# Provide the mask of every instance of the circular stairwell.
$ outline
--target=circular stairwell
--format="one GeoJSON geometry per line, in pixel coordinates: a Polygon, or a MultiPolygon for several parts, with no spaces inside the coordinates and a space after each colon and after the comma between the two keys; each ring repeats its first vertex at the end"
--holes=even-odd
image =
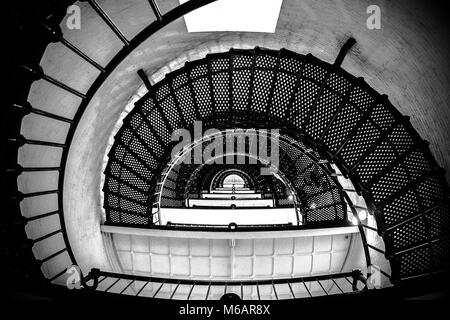
{"type": "MultiPolygon", "coordinates": [[[[282,50],[281,53],[266,51],[258,55],[268,54],[268,68],[255,64],[258,59],[253,51],[244,54],[246,58],[229,58],[240,54],[236,52],[220,54],[225,62],[225,68],[216,70],[215,80],[209,70],[205,75],[201,72],[179,86],[174,91],[204,86],[210,92],[191,91],[192,100],[184,103],[194,105],[201,101],[211,102],[213,95],[222,96],[221,91],[213,92],[213,81],[222,81],[229,93],[228,102],[240,95],[250,97],[254,90],[239,93],[229,90],[237,84],[230,79],[242,79],[246,85],[249,70],[252,83],[256,79],[270,91],[267,96],[262,95],[261,110],[249,104],[251,100],[235,100],[236,106],[225,103],[216,106],[215,112],[228,108],[258,110],[261,122],[272,123],[276,126],[285,125],[287,130],[298,139],[303,139],[324,158],[337,165],[352,181],[357,189],[365,198],[377,220],[379,233],[383,235],[396,278],[404,279],[423,275],[425,279],[442,270],[448,269],[448,188],[445,176],[432,157],[426,142],[422,141],[409,122],[400,116],[387,100],[375,92],[365,83],[344,72],[310,56],[311,64],[318,67],[317,75],[308,75],[305,66],[306,57],[282,50]],[[275,99],[282,79],[296,91],[302,82],[314,92],[306,94],[299,94],[287,102],[280,96],[281,114],[268,105],[275,99]],[[319,116],[319,97],[327,95],[327,91],[342,97],[339,103],[331,101],[332,116],[323,112],[319,116]],[[303,100],[310,111],[292,113],[294,102],[303,100]],[[297,63],[297,69],[288,70],[280,63],[288,57],[297,63]],[[332,76],[345,78],[350,84],[333,84],[332,76]],[[324,125],[309,124],[316,120],[325,121],[324,125]],[[236,61],[250,59],[251,63],[240,62],[238,69],[236,61]]],[[[48,109],[46,105],[30,105],[14,100],[12,105],[19,104],[24,113],[33,115],[32,119],[24,120],[25,138],[17,139],[16,135],[20,128],[12,133],[14,145],[25,145],[18,150],[24,155],[19,162],[22,166],[10,168],[11,172],[20,176],[23,193],[14,194],[10,199],[20,204],[17,226],[32,230],[44,223],[51,228],[41,228],[41,234],[27,233],[29,240],[25,246],[33,248],[37,264],[47,278],[53,281],[61,278],[65,271],[58,267],[69,266],[74,260],[61,248],[46,245],[57,237],[61,243],[70,244],[65,237],[62,202],[65,163],[59,161],[62,153],[67,155],[71,139],[66,137],[67,129],[74,133],[83,112],[82,107],[73,120],[74,110],[51,110],[43,111],[38,108],[48,109]],[[40,135],[39,130],[28,130],[31,124],[42,127],[40,117],[47,123],[56,123],[55,127],[50,127],[40,135]],[[51,173],[50,182],[35,188],[35,182],[40,180],[43,171],[51,173]],[[37,151],[33,148],[52,149],[54,153],[37,151]],[[31,215],[34,208],[33,204],[39,204],[37,214],[31,215]],[[58,116],[59,112],[68,113],[67,117],[58,116]],[[32,155],[35,159],[29,160],[25,155],[32,155]],[[48,267],[51,261],[56,267],[48,267]],[[60,207],[51,205],[59,202],[60,207]]],[[[225,113],[219,123],[233,122],[235,116],[225,113]]],[[[195,75],[195,62],[182,69],[190,75],[195,75]]],[[[156,106],[158,110],[167,98],[156,99],[156,106]]],[[[111,71],[120,59],[115,59],[106,69],[111,71]]],[[[31,82],[37,80],[27,78],[25,100],[31,82]]],[[[208,69],[214,56],[209,56],[204,66],[208,69]]],[[[247,118],[244,111],[235,120],[247,118]]],[[[58,96],[64,96],[64,90],[58,89],[58,96]]],[[[69,92],[59,105],[68,101],[69,92]]],[[[173,80],[168,79],[163,82],[171,84],[173,80]]],[[[154,98],[154,93],[147,95],[154,98]]]]}
{"type": "Polygon", "coordinates": [[[131,214],[131,223],[142,224],[148,217],[148,203],[154,189],[155,177],[162,170],[161,163],[165,163],[172,147],[171,134],[175,129],[192,127],[194,120],[201,120],[206,128],[279,128],[318,153],[321,159],[337,165],[343,174],[351,180],[357,192],[364,197],[370,212],[376,219],[378,231],[385,241],[387,259],[391,262],[393,281],[435,273],[448,268],[449,245],[448,232],[449,223],[448,186],[443,174],[429,151],[427,143],[421,139],[406,117],[400,114],[387,99],[368,86],[363,79],[352,76],[336,65],[330,65],[310,55],[302,55],[286,50],[273,50],[257,48],[253,50],[231,50],[227,52],[207,55],[204,59],[189,62],[183,68],[171,73],[151,88],[124,120],[124,125],[115,137],[115,143],[109,154],[110,161],[105,172],[105,207],[110,220],[121,212],[131,214]]]}

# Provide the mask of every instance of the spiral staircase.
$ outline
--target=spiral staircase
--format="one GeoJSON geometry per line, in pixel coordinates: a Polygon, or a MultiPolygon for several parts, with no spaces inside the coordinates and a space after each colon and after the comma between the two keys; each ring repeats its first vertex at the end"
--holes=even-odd
{"type": "MultiPolygon", "coordinates": [[[[123,129],[116,138],[116,143],[111,152],[105,185],[107,214],[111,221],[117,211],[129,213],[131,222],[144,219],[147,209],[146,205],[153,175],[158,169],[156,164],[163,162],[165,150],[171,151],[170,133],[180,128],[189,128],[196,119],[215,127],[251,126],[256,125],[268,128],[281,127],[301,141],[306,141],[322,156],[318,161],[334,163],[354,182],[355,190],[367,200],[370,211],[376,218],[378,230],[387,245],[387,255],[393,263],[395,280],[432,273],[440,270],[447,256],[448,241],[446,231],[448,224],[447,184],[423,140],[417,134],[406,117],[400,115],[387,99],[370,89],[362,79],[355,78],[338,67],[324,63],[309,55],[303,56],[285,50],[277,51],[258,48],[254,50],[235,50],[225,53],[211,55],[202,60],[191,62],[153,87],[124,121],[123,129]],[[153,164],[138,172],[130,173],[134,159],[143,165],[153,164]],[[114,190],[129,190],[127,196],[114,190]],[[121,166],[117,165],[116,159],[121,159],[121,166]],[[157,155],[154,150],[162,150],[157,155]]],[[[295,176],[300,180],[305,173],[301,172],[295,176]]]]}
{"type": "MultiPolygon", "coordinates": [[[[282,138],[279,168],[291,185],[295,198],[291,204],[285,190],[277,191],[277,182],[269,178],[254,184],[261,190],[268,189],[276,207],[292,207],[299,211],[302,218],[294,225],[263,226],[264,230],[278,232],[350,226],[353,215],[360,234],[368,267],[375,266],[375,254],[389,261],[389,268],[380,270],[395,288],[401,288],[411,281],[431,281],[444,276],[449,268],[449,187],[442,170],[436,162],[426,141],[422,139],[405,116],[394,107],[386,96],[377,92],[363,80],[340,68],[346,53],[353,43],[350,39],[332,65],[309,54],[303,55],[285,49],[275,50],[260,47],[209,54],[201,59],[191,61],[153,85],[141,74],[148,91],[125,117],[109,151],[103,187],[104,199],[105,226],[168,231],[217,232],[215,226],[162,224],[158,215],[165,208],[185,209],[189,199],[206,198],[221,188],[205,194],[203,176],[214,176],[218,171],[206,173],[202,166],[173,166],[168,170],[174,145],[170,135],[178,129],[192,130],[196,121],[201,121],[205,129],[249,129],[264,130],[279,129],[282,138]],[[357,214],[365,210],[374,223],[369,224],[357,214]],[[382,239],[382,243],[371,243],[369,232],[382,239]],[[354,198],[362,198],[365,207],[355,203],[354,198]],[[345,187],[346,181],[352,188],[345,187]]],[[[48,217],[56,217],[60,226],[31,240],[21,239],[28,250],[58,236],[61,246],[56,251],[40,252],[32,274],[36,277],[36,269],[50,263],[43,275],[52,283],[64,276],[68,267],[76,262],[64,227],[63,194],[65,162],[72,137],[90,99],[116,65],[142,40],[144,34],[130,41],[122,37],[111,21],[114,31],[125,44],[124,50],[105,67],[85,95],[44,74],[39,68],[23,67],[30,80],[44,79],[83,99],[73,120],[40,110],[24,102],[13,102],[18,119],[32,112],[70,125],[66,143],[28,139],[11,130],[8,137],[12,150],[28,144],[60,148],[63,154],[60,166],[29,167],[9,163],[8,171],[13,180],[25,172],[58,171],[59,175],[57,188],[26,193],[14,192],[7,202],[18,211],[17,204],[25,199],[50,195],[58,196],[59,209],[28,218],[16,213],[12,224],[17,230],[36,220],[46,226],[48,217]],[[67,266],[56,271],[52,264],[67,266]]],[[[166,279],[125,275],[93,269],[83,280],[86,287],[103,287],[103,291],[109,291],[122,281],[128,281],[117,293],[122,293],[139,283],[138,296],[145,287],[154,287],[154,298],[166,281],[172,285],[165,298],[174,298],[180,285],[186,285],[190,296],[195,286],[203,285],[208,298],[212,286],[224,288],[235,285],[243,298],[247,286],[256,286],[259,299],[261,286],[268,285],[277,299],[282,281],[217,282],[192,283],[184,279],[166,279]]],[[[343,286],[347,284],[349,292],[364,294],[370,274],[356,272],[290,279],[286,298],[298,298],[298,292],[291,288],[300,283],[304,285],[304,297],[311,297],[311,285],[319,286],[326,293],[344,294],[343,286]]],[[[158,20],[146,33],[163,27],[175,18],[209,1],[191,1],[164,16],[152,5],[158,20]]],[[[241,166],[227,170],[246,170],[249,176],[254,176],[251,166],[241,166]]],[[[247,232],[258,232],[256,225],[241,229],[247,232]]],[[[101,16],[102,10],[95,1],[89,1],[101,16]]],[[[62,41],[61,35],[54,31],[51,35],[62,41]]]]}

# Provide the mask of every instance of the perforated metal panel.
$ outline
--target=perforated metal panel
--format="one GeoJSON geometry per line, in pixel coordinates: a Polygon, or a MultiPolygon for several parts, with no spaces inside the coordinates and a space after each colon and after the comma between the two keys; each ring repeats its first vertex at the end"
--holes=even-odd
{"type": "MultiPolygon", "coordinates": [[[[287,50],[276,51],[258,48],[254,50],[233,50],[229,52],[209,55],[204,59],[190,63],[155,85],[149,93],[138,102],[135,109],[125,119],[123,128],[117,134],[114,146],[109,154],[110,159],[105,174],[105,206],[109,223],[149,223],[149,209],[155,184],[170,147],[170,137],[174,129],[185,126],[190,127],[195,119],[202,120],[208,126],[235,127],[238,122],[241,127],[254,126],[285,129],[308,142],[308,146],[325,155],[350,177],[358,192],[363,194],[374,213],[386,243],[386,249],[394,265],[394,276],[399,279],[447,268],[449,262],[441,257],[448,256],[448,185],[432,156],[427,145],[422,141],[407,119],[400,115],[387,98],[378,94],[361,79],[356,78],[338,67],[330,65],[310,55],[302,56],[287,50]]],[[[328,219],[329,215],[341,216],[345,208],[339,208],[334,189],[321,173],[315,174],[320,184],[308,183],[306,178],[316,169],[300,156],[286,153],[280,164],[291,178],[296,188],[303,190],[305,207],[315,207],[311,220],[328,219]],[[319,201],[319,206],[310,206],[319,201]]]]}

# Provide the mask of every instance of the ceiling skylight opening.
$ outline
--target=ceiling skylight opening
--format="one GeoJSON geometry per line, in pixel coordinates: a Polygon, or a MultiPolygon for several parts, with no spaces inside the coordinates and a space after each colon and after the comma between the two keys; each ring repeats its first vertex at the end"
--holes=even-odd
{"type": "MultiPolygon", "coordinates": [[[[274,33],[276,28],[277,23],[282,3],[282,0],[219,0],[192,12],[184,16],[188,32],[202,32],[225,31],[261,32],[266,33],[274,33]]],[[[181,5],[189,0],[180,0],[181,5]]]]}

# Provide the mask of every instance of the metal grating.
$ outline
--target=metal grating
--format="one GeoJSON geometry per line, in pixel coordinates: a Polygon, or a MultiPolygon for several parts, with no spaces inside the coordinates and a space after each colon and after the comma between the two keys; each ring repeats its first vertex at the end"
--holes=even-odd
{"type": "MultiPolygon", "coordinates": [[[[170,145],[170,137],[173,130],[183,126],[191,126],[194,120],[203,120],[208,126],[235,127],[237,122],[242,127],[282,128],[298,141],[308,141],[308,145],[336,164],[345,175],[350,177],[357,192],[362,193],[380,224],[378,228],[385,240],[387,253],[393,258],[393,277],[399,279],[435,271],[447,265],[439,259],[448,251],[448,213],[448,186],[427,145],[422,141],[406,118],[399,114],[386,97],[378,94],[361,79],[355,78],[339,67],[330,65],[309,55],[305,56],[286,50],[277,51],[257,48],[253,50],[233,50],[229,52],[209,55],[204,59],[189,63],[156,85],[136,104],[136,108],[127,116],[109,155],[110,159],[105,174],[105,207],[109,223],[149,223],[149,213],[156,182],[154,177],[159,175],[170,145]]],[[[302,189],[306,208],[316,201],[320,203],[310,221],[325,219],[332,215],[340,216],[347,210],[341,207],[329,180],[298,155],[285,153],[280,162],[298,190],[302,189]],[[307,182],[311,174],[317,177],[319,184],[307,182]]],[[[164,198],[170,200],[171,195],[167,194],[164,198]]]]}

